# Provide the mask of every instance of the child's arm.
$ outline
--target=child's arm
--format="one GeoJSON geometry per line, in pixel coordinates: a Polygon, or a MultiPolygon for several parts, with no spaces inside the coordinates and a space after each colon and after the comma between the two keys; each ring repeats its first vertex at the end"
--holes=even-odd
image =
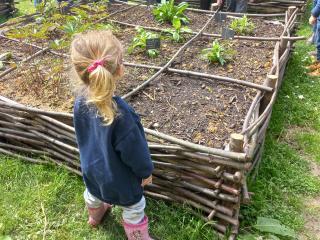
{"type": "Polygon", "coordinates": [[[128,166],[130,167],[136,176],[146,180],[152,173],[153,169],[153,165],[150,154],[148,146],[144,135],[140,128],[136,125],[130,131],[121,141],[116,144],[115,149],[120,155],[121,160],[128,166]]]}

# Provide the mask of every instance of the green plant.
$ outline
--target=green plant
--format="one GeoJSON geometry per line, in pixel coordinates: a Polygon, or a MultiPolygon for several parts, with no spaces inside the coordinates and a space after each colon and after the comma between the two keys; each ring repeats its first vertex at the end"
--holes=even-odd
{"type": "Polygon", "coordinates": [[[30,39],[46,39],[50,38],[50,34],[55,31],[56,27],[55,23],[46,22],[40,25],[38,24],[33,24],[27,25],[22,28],[12,29],[8,31],[7,36],[9,37],[21,39],[23,38],[30,39]]]}
{"type": "Polygon", "coordinates": [[[182,42],[184,39],[185,38],[181,35],[184,33],[192,33],[192,30],[190,28],[186,27],[182,27],[181,21],[176,17],[175,16],[172,22],[173,26],[173,28],[171,29],[166,29],[165,28],[164,33],[169,34],[171,39],[175,42],[182,42]]]}
{"type": "Polygon", "coordinates": [[[56,39],[52,41],[49,46],[53,49],[55,50],[59,50],[69,48],[70,44],[70,41],[67,41],[63,39],[56,39]]]}
{"type": "Polygon", "coordinates": [[[230,28],[236,32],[237,34],[241,35],[248,34],[252,34],[255,28],[255,24],[248,19],[246,15],[245,14],[242,18],[238,18],[233,20],[230,25],[230,28]]]}
{"type": "Polygon", "coordinates": [[[239,239],[242,240],[281,240],[277,237],[279,236],[284,237],[291,239],[297,239],[297,236],[295,232],[290,228],[283,225],[277,220],[272,218],[258,217],[257,222],[253,227],[260,232],[262,233],[258,235],[256,234],[247,234],[239,236],[239,239]],[[263,236],[260,235],[262,234],[263,236]]]}
{"type": "Polygon", "coordinates": [[[105,11],[107,9],[107,5],[108,1],[102,0],[101,1],[93,2],[89,4],[84,5],[80,5],[81,8],[87,10],[91,12],[97,13],[105,11]]]}
{"type": "Polygon", "coordinates": [[[230,49],[226,49],[216,40],[212,43],[212,47],[210,48],[204,49],[201,51],[202,57],[206,59],[211,63],[219,63],[222,65],[224,65],[227,61],[231,60],[231,59],[235,52],[233,52],[235,51],[230,49]]]}
{"type": "Polygon", "coordinates": [[[66,23],[67,24],[62,25],[61,28],[62,30],[70,36],[71,36],[79,32],[81,32],[85,31],[88,27],[89,24],[86,24],[83,20],[82,15],[79,15],[75,16],[70,16],[70,17],[66,23]]]}
{"type": "Polygon", "coordinates": [[[169,22],[173,24],[173,22],[175,18],[179,21],[185,24],[189,23],[189,19],[184,13],[188,6],[188,3],[183,2],[178,5],[174,5],[174,0],[170,0],[160,4],[153,10],[153,15],[155,16],[156,20],[162,23],[165,22],[169,22]]]}
{"type": "Polygon", "coordinates": [[[146,49],[147,40],[150,39],[159,38],[159,35],[148,31],[140,27],[139,27],[135,30],[137,30],[137,34],[133,39],[132,44],[129,46],[128,51],[129,54],[133,53],[133,51],[137,48],[141,49],[142,50],[146,50],[147,55],[152,58],[158,56],[159,54],[159,50],[157,49],[146,49]]]}
{"type": "Polygon", "coordinates": [[[59,11],[57,4],[55,0],[46,0],[48,1],[43,1],[36,6],[36,10],[43,16],[45,17],[49,17],[56,13],[60,12],[59,11]]]}

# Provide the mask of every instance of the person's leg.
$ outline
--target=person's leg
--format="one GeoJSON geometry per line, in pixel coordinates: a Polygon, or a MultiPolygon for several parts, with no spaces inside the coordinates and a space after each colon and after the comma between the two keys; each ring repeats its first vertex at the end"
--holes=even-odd
{"type": "Polygon", "coordinates": [[[200,0],[200,9],[207,10],[209,10],[211,5],[211,0],[200,0]]]}
{"type": "Polygon", "coordinates": [[[127,207],[122,207],[123,211],[122,216],[123,220],[127,223],[133,224],[137,224],[141,222],[143,219],[145,215],[144,208],[145,210],[146,202],[144,195],[139,202],[131,206],[127,207]]]}
{"type": "Polygon", "coordinates": [[[236,0],[225,0],[224,6],[223,10],[227,12],[234,12],[236,8],[236,0]]]}
{"type": "Polygon", "coordinates": [[[88,223],[89,224],[94,227],[95,227],[100,224],[103,217],[108,209],[112,206],[108,204],[103,202],[94,196],[86,189],[83,194],[88,211],[89,216],[88,223]]]}
{"type": "Polygon", "coordinates": [[[318,18],[317,23],[316,37],[316,41],[317,55],[317,62],[320,62],[320,21],[318,18]]]}
{"type": "Polygon", "coordinates": [[[235,12],[240,13],[246,13],[247,11],[248,4],[248,0],[236,0],[236,7],[235,12]]]}
{"type": "Polygon", "coordinates": [[[122,213],[123,220],[123,224],[126,235],[128,239],[129,240],[152,240],[149,235],[148,226],[148,219],[144,211],[146,204],[146,202],[144,196],[143,196],[139,202],[131,206],[127,207],[122,207],[123,209],[123,215],[122,213]]]}

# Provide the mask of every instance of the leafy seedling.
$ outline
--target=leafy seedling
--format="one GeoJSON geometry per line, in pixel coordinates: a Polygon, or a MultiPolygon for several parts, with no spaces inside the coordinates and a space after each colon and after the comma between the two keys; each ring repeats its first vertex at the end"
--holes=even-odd
{"type": "Polygon", "coordinates": [[[233,20],[230,25],[229,27],[233,30],[239,35],[252,34],[255,28],[255,24],[248,19],[246,15],[245,14],[242,18],[238,18],[233,20]]]}
{"type": "Polygon", "coordinates": [[[59,11],[57,4],[55,0],[49,0],[47,1],[43,1],[36,6],[36,9],[40,14],[41,15],[46,18],[50,17],[56,13],[60,12],[59,11]]]}
{"type": "Polygon", "coordinates": [[[175,17],[172,22],[173,24],[173,28],[171,29],[166,29],[163,31],[164,33],[169,35],[171,39],[175,42],[181,42],[185,40],[183,36],[183,33],[192,33],[192,31],[190,28],[186,27],[182,27],[181,21],[176,17],[175,17]]]}
{"type": "Polygon", "coordinates": [[[230,61],[235,53],[235,51],[230,49],[226,49],[216,40],[212,43],[212,47],[211,48],[203,49],[201,52],[202,57],[207,60],[211,63],[220,63],[218,64],[223,65],[228,61],[230,61]]]}
{"type": "Polygon", "coordinates": [[[179,19],[174,21],[180,21],[178,22],[185,24],[189,23],[189,19],[184,13],[185,11],[188,7],[188,3],[183,2],[178,5],[174,5],[174,0],[170,0],[165,2],[158,5],[153,11],[153,15],[155,16],[156,20],[162,23],[167,22],[171,23],[173,26],[174,22],[173,24],[174,19],[179,19]]]}
{"type": "Polygon", "coordinates": [[[132,43],[129,47],[128,49],[128,53],[131,54],[133,53],[135,49],[140,49],[144,51],[146,51],[147,55],[152,58],[157,57],[159,54],[159,50],[157,49],[147,49],[147,40],[150,39],[154,39],[159,38],[159,35],[148,31],[140,27],[138,27],[137,30],[137,34],[133,39],[132,43]]]}

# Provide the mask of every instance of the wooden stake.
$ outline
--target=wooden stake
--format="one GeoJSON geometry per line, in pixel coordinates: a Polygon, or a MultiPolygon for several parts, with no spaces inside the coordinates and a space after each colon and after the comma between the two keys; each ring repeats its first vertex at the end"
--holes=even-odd
{"type": "Polygon", "coordinates": [[[272,97],[273,93],[276,89],[275,89],[277,81],[278,81],[278,77],[275,75],[267,75],[267,78],[264,84],[266,86],[270,87],[274,89],[273,92],[266,92],[261,100],[260,105],[260,111],[259,109],[260,114],[264,111],[270,102],[272,97]]]}
{"type": "Polygon", "coordinates": [[[234,133],[232,134],[231,134],[230,138],[229,149],[231,152],[235,152],[242,153],[243,151],[244,136],[242,134],[234,133]]]}

